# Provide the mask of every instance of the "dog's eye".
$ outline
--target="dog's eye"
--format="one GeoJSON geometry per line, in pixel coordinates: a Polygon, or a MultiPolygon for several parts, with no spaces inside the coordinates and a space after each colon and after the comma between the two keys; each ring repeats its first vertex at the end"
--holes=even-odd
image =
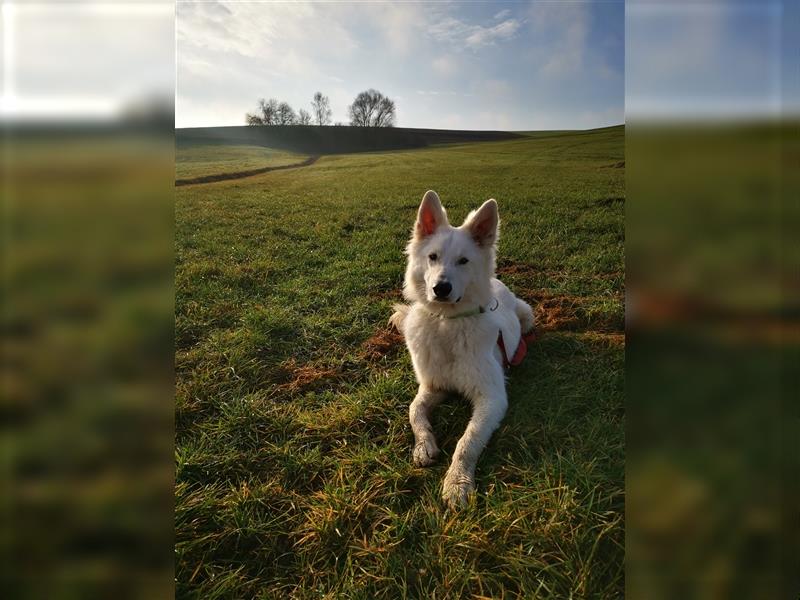
{"type": "Polygon", "coordinates": [[[464,257],[463,257],[458,260],[458,264],[461,265],[467,264],[469,262],[468,258],[464,257]]]}
{"type": "Polygon", "coordinates": [[[435,253],[431,253],[428,258],[432,261],[436,261],[438,259],[438,255],[435,253]]]}

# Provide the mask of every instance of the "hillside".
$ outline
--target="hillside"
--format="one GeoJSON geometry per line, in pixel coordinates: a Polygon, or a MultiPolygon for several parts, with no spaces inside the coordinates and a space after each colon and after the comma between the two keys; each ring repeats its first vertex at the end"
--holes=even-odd
{"type": "Polygon", "coordinates": [[[261,146],[303,154],[335,154],[421,148],[445,144],[508,140],[523,137],[520,133],[496,131],[478,131],[396,128],[370,128],[343,126],[230,126],[175,129],[176,144],[179,149],[194,145],[238,145],[261,146]]]}

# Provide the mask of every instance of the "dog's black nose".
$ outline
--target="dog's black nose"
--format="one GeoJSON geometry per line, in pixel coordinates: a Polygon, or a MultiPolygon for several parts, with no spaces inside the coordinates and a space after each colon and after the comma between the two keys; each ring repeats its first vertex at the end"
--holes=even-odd
{"type": "Polygon", "coordinates": [[[434,293],[436,297],[442,299],[448,297],[452,290],[452,285],[447,282],[438,282],[433,288],[434,293]]]}

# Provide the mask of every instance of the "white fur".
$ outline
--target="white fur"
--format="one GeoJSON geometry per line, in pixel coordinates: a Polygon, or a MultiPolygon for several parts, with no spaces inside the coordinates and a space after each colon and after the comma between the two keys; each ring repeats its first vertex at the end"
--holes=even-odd
{"type": "Polygon", "coordinates": [[[480,454],[504,416],[507,405],[502,357],[498,345],[498,335],[502,331],[507,357],[513,356],[522,334],[533,328],[533,313],[529,305],[515,297],[507,287],[494,277],[499,218],[495,200],[488,200],[476,211],[471,212],[460,227],[451,227],[436,192],[428,191],[423,198],[413,233],[406,250],[408,258],[403,295],[411,304],[398,304],[390,320],[404,335],[419,386],[419,391],[410,406],[409,417],[415,440],[413,459],[415,466],[426,466],[433,463],[439,452],[430,421],[431,410],[441,401],[446,391],[455,391],[467,398],[473,405],[473,414],[464,434],[457,445],[443,483],[443,499],[452,507],[465,505],[475,488],[474,476],[476,464],[480,454]],[[446,300],[437,300],[433,287],[444,280],[450,283],[452,290],[446,300]],[[485,309],[483,313],[457,318],[447,318],[480,308],[485,309]],[[466,264],[458,263],[463,258],[468,259],[466,264]]]}

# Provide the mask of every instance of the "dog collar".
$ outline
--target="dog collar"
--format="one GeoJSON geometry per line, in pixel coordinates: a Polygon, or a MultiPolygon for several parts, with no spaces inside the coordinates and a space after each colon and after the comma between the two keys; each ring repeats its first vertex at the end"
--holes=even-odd
{"type": "Polygon", "coordinates": [[[453,315],[441,315],[440,318],[449,319],[455,319],[473,316],[481,314],[485,312],[484,308],[480,306],[472,310],[457,314],[453,315]]]}
{"type": "MultiPolygon", "coordinates": [[[[485,313],[486,309],[481,306],[479,306],[474,309],[460,313],[452,315],[447,315],[439,314],[428,311],[431,315],[437,318],[444,319],[456,319],[474,316],[485,313]]],[[[498,299],[494,299],[494,306],[488,310],[493,311],[497,309],[499,305],[498,299]]]]}

